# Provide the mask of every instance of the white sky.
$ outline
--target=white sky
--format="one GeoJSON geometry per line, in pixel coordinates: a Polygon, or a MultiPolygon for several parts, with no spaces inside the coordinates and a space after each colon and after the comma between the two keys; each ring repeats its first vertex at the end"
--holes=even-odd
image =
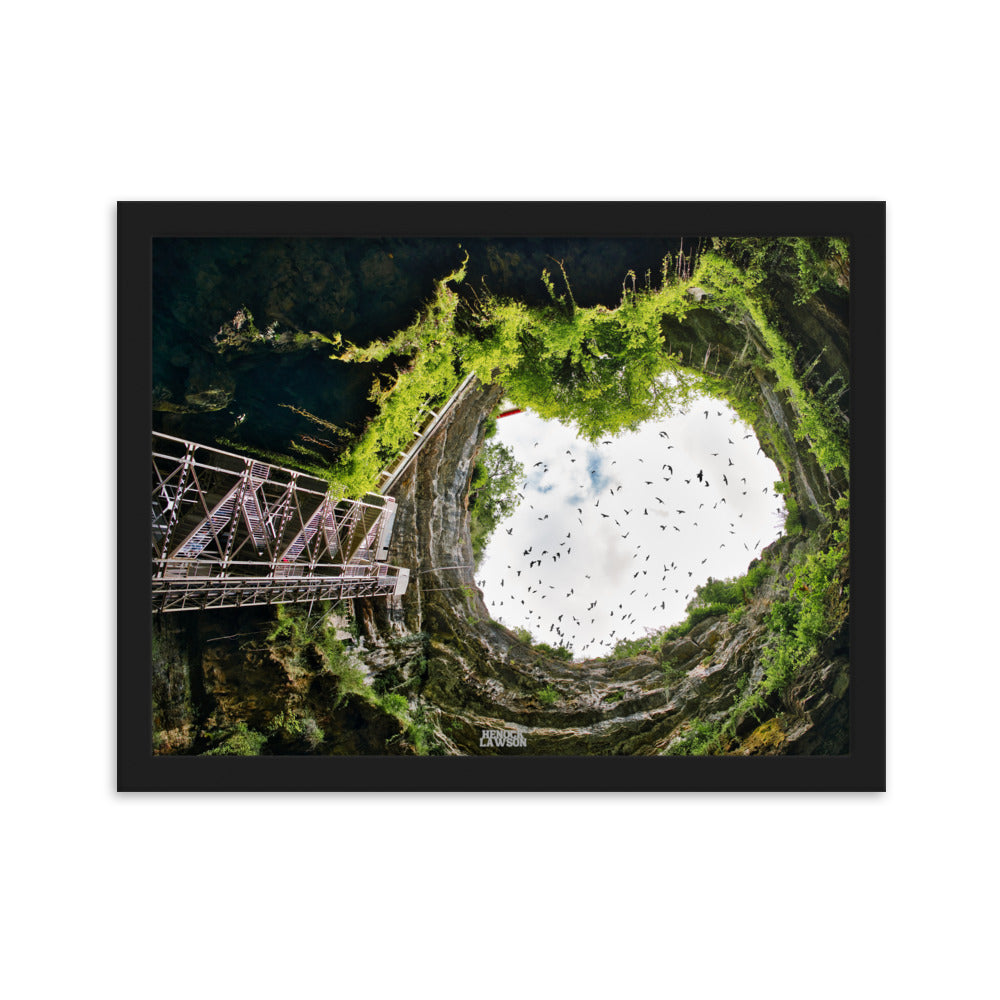
{"type": "Polygon", "coordinates": [[[635,638],[683,619],[696,583],[744,574],[751,559],[780,534],[785,505],[772,489],[779,470],[761,451],[755,437],[728,406],[710,398],[697,398],[686,413],[648,423],[635,432],[592,447],[572,429],[528,411],[499,420],[497,436],[525,466],[524,498],[515,513],[499,525],[485,552],[476,577],[493,618],[512,628],[527,627],[537,641],[569,645],[576,659],[606,655],[621,637],[635,638]]]}

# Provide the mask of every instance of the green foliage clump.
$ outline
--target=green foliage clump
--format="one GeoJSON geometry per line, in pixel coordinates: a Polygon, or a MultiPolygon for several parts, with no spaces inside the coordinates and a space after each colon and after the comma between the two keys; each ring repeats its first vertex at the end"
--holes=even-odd
{"type": "MultiPolygon", "coordinates": [[[[753,712],[757,721],[762,721],[759,713],[772,697],[787,698],[800,671],[820,649],[825,641],[834,635],[848,616],[849,587],[846,581],[848,571],[849,529],[845,516],[833,528],[831,544],[810,555],[792,572],[788,598],[774,601],[768,612],[769,635],[762,656],[766,672],[757,687],[742,697],[730,710],[725,726],[726,732],[733,736],[737,721],[747,712],[753,712]]],[[[846,500],[840,511],[846,511],[846,500]]]]}
{"type": "Polygon", "coordinates": [[[603,306],[583,308],[576,305],[568,288],[565,296],[557,297],[547,272],[543,276],[553,301],[545,307],[529,307],[520,302],[490,298],[482,303],[476,322],[487,332],[485,339],[473,338],[464,345],[464,358],[485,378],[485,372],[502,383],[516,406],[529,407],[544,418],[574,424],[585,439],[632,430],[653,418],[665,416],[691,399],[697,380],[664,348],[661,324],[665,315],[683,318],[691,304],[681,283],[641,292],[623,290],[623,300],[614,311],[603,306]],[[660,377],[669,372],[674,376],[669,381],[660,377]]]}
{"type": "Polygon", "coordinates": [[[688,612],[687,617],[684,621],[668,628],[662,633],[661,642],[667,642],[685,636],[697,625],[706,619],[722,615],[728,615],[732,606],[728,604],[718,603],[713,603],[695,608],[691,608],[688,612]]]}
{"type": "MultiPolygon", "coordinates": [[[[407,736],[417,755],[424,756],[438,756],[447,754],[447,750],[440,738],[434,723],[434,718],[429,710],[423,704],[418,704],[412,711],[410,720],[407,730],[407,736]]],[[[451,728],[455,728],[454,723],[451,728]]]]}
{"type": "Polygon", "coordinates": [[[357,444],[341,457],[327,476],[353,496],[372,488],[384,463],[411,439],[418,408],[428,399],[444,398],[458,383],[457,371],[475,371],[482,382],[502,382],[514,406],[529,407],[543,417],[575,424],[587,439],[633,429],[688,402],[698,382],[663,346],[661,322],[665,314],[682,318],[691,305],[682,283],[669,283],[658,289],[624,291],[619,308],[579,308],[570,295],[553,297],[549,306],[537,307],[489,296],[460,311],[459,294],[448,284],[464,278],[464,264],[438,284],[434,298],[410,327],[388,340],[362,349],[349,345],[336,357],[343,361],[382,361],[392,356],[409,356],[411,364],[389,386],[374,385],[371,398],[381,409],[357,444]],[[668,382],[659,377],[668,372],[674,375],[668,382]]]}
{"type": "Polygon", "coordinates": [[[775,492],[784,496],[785,511],[784,532],[787,535],[795,534],[802,530],[802,523],[801,512],[797,501],[791,491],[782,480],[774,484],[775,492]]]}
{"type": "Polygon", "coordinates": [[[713,239],[713,249],[721,256],[737,265],[745,274],[752,287],[762,284],[772,276],[779,276],[789,281],[795,289],[795,301],[801,305],[822,289],[834,294],[843,294],[849,278],[849,243],[844,237],[731,237],[713,239]]]}
{"type": "Polygon", "coordinates": [[[800,669],[840,627],[847,617],[849,604],[849,586],[846,581],[848,569],[849,527],[846,518],[840,521],[832,533],[832,543],[817,552],[810,553],[802,564],[795,569],[790,582],[788,598],[772,604],[769,614],[771,634],[763,655],[767,670],[764,681],[765,693],[785,694],[800,669]]]}
{"type": "MultiPolygon", "coordinates": [[[[224,323],[212,339],[214,344],[221,352],[229,348],[240,349],[256,344],[275,343],[278,325],[276,321],[271,323],[263,330],[259,329],[250,310],[244,304],[234,316],[232,320],[224,323]]],[[[310,335],[304,335],[307,342],[310,335]]]]}
{"type": "Polygon", "coordinates": [[[540,702],[545,705],[551,705],[560,700],[561,696],[557,690],[550,686],[546,686],[537,692],[537,697],[540,702]]]}
{"type": "Polygon", "coordinates": [[[375,488],[380,472],[393,457],[409,446],[420,423],[422,410],[446,399],[458,385],[460,378],[456,373],[453,337],[459,297],[448,283],[464,278],[464,265],[437,283],[433,296],[411,325],[387,341],[374,343],[364,349],[345,342],[344,350],[331,356],[340,361],[377,362],[393,357],[408,356],[410,364],[384,385],[380,376],[375,379],[369,397],[378,407],[378,413],[353,446],[349,447],[323,475],[350,497],[359,497],[375,488]]]}
{"type": "MultiPolygon", "coordinates": [[[[300,606],[276,605],[277,622],[267,638],[287,654],[291,652],[293,659],[304,660],[308,647],[318,651],[323,673],[332,674],[337,680],[337,695],[334,707],[341,704],[348,695],[355,695],[400,720],[405,728],[407,739],[418,755],[440,753],[442,749],[435,736],[433,721],[422,706],[411,707],[406,695],[387,689],[386,683],[368,685],[366,676],[354,654],[335,636],[335,629],[325,625],[330,609],[324,604],[321,614],[310,618],[300,606]]],[[[314,721],[307,717],[296,720],[280,715],[273,724],[275,732],[307,740],[314,749],[325,738],[314,721]]],[[[415,676],[405,683],[410,686],[426,674],[427,664],[423,653],[415,657],[412,668],[415,676]]],[[[420,634],[414,638],[426,640],[426,635],[420,634]]]]}
{"type": "Polygon", "coordinates": [[[276,605],[276,623],[266,640],[283,650],[292,664],[301,668],[306,663],[306,654],[310,647],[315,648],[320,654],[323,670],[337,677],[338,705],[350,694],[358,694],[367,697],[371,694],[362,671],[353,656],[336,636],[336,630],[325,625],[330,607],[323,602],[320,613],[310,617],[301,606],[276,605]]]}
{"type": "Polygon", "coordinates": [[[310,750],[315,751],[325,741],[325,734],[315,719],[309,715],[299,716],[283,711],[273,717],[267,727],[267,733],[269,737],[291,742],[298,741],[304,742],[310,750]]]}
{"type": "Polygon", "coordinates": [[[388,712],[409,723],[409,706],[407,700],[403,695],[396,693],[388,693],[379,697],[379,701],[382,708],[388,712]]]}
{"type": "Polygon", "coordinates": [[[664,751],[664,755],[671,756],[689,756],[717,754],[721,749],[722,727],[720,722],[694,719],[684,736],[674,742],[664,751]]]}
{"type": "Polygon", "coordinates": [[[815,386],[787,340],[774,321],[768,282],[776,275],[792,282],[803,302],[819,288],[841,290],[849,263],[847,242],[838,238],[786,238],[716,239],[712,250],[703,254],[689,281],[670,277],[671,260],[664,259],[661,287],[638,288],[631,271],[623,284],[621,303],[615,308],[578,306],[563,269],[564,294],[559,295],[548,271],[541,275],[551,300],[542,307],[459,289],[468,259],[438,283],[433,296],[410,326],[388,339],[363,348],[345,343],[335,359],[373,363],[398,359],[397,375],[376,378],[370,397],[380,410],[358,440],[339,455],[332,467],[316,463],[315,451],[297,444],[312,473],[322,475],[352,497],[374,489],[381,469],[411,442],[423,406],[445,399],[458,384],[461,372],[475,371],[482,382],[502,384],[513,405],[531,409],[544,418],[573,424],[589,440],[630,430],[685,406],[698,388],[729,399],[743,418],[758,423],[762,413],[754,368],[771,367],[799,415],[798,434],[808,441],[824,469],[848,468],[847,426],[835,403],[842,386],[815,386]],[[695,304],[687,290],[693,283],[710,290],[712,307],[738,325],[749,319],[759,328],[766,347],[721,376],[694,373],[665,345],[665,323],[682,323],[695,304]]]}
{"type": "Polygon", "coordinates": [[[564,661],[572,661],[573,653],[569,647],[563,645],[553,646],[545,642],[538,641],[536,642],[531,632],[525,628],[518,627],[512,630],[518,639],[530,646],[535,651],[548,657],[564,661]]]}
{"type": "Polygon", "coordinates": [[[696,587],[694,596],[687,605],[687,616],[685,620],[665,630],[661,635],[661,645],[688,634],[696,625],[711,617],[726,616],[731,620],[738,620],[756,591],[772,570],[767,560],[760,560],[742,577],[719,580],[710,577],[707,582],[696,587]]]}
{"type": "Polygon", "coordinates": [[[740,622],[746,613],[747,607],[744,605],[739,605],[731,609],[728,615],[728,619],[731,623],[736,624],[740,622]]]}
{"type": "Polygon", "coordinates": [[[511,449],[499,442],[490,442],[482,451],[474,469],[469,496],[469,506],[471,518],[470,531],[474,557],[477,565],[493,533],[501,521],[513,513],[519,502],[519,490],[524,478],[524,465],[515,458],[511,449]]]}
{"type": "Polygon", "coordinates": [[[651,655],[654,651],[654,647],[659,637],[656,633],[632,639],[622,638],[617,641],[611,655],[616,659],[624,659],[639,655],[651,655]]]}
{"type": "Polygon", "coordinates": [[[719,580],[710,577],[706,583],[696,587],[695,595],[687,606],[690,611],[704,606],[719,605],[731,607],[749,603],[755,592],[771,572],[770,562],[762,559],[757,561],[743,576],[719,580]]]}
{"type": "Polygon", "coordinates": [[[246,723],[241,721],[232,726],[213,734],[212,738],[219,741],[212,749],[204,752],[203,756],[258,756],[269,737],[247,727],[246,723]]]}
{"type": "Polygon", "coordinates": [[[554,658],[566,661],[572,660],[572,651],[570,648],[563,646],[554,647],[544,642],[539,642],[534,644],[533,648],[537,651],[554,658]]]}
{"type": "MultiPolygon", "coordinates": [[[[787,392],[799,418],[796,430],[797,439],[807,441],[823,470],[849,469],[849,444],[846,421],[835,405],[835,387],[813,387],[808,383],[806,367],[799,363],[794,348],[772,320],[774,308],[766,290],[766,280],[769,274],[777,273],[793,259],[797,261],[796,243],[779,240],[750,240],[752,251],[744,253],[730,246],[727,257],[723,252],[704,254],[695,276],[699,284],[712,289],[714,306],[727,312],[732,320],[741,322],[748,317],[761,333],[767,352],[763,359],[777,377],[776,388],[787,392]]],[[[802,250],[804,260],[808,251],[802,250]]]]}

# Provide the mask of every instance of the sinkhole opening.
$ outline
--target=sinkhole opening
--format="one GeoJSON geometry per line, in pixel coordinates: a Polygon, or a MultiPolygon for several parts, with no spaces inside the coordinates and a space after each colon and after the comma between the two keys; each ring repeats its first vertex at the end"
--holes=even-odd
{"type": "Polygon", "coordinates": [[[759,553],[783,533],[787,510],[781,493],[779,469],[763,452],[752,429],[723,401],[698,395],[685,410],[591,444],[571,427],[524,410],[498,420],[496,434],[486,442],[497,474],[509,473],[513,460],[524,468],[516,482],[516,507],[511,503],[482,550],[475,577],[491,617],[534,645],[543,644],[576,661],[611,656],[622,642],[646,638],[685,619],[697,588],[709,581],[742,577],[759,553]]]}

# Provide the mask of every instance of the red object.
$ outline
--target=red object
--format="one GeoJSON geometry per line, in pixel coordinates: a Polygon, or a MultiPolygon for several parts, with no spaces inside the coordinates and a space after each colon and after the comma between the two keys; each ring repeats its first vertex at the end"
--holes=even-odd
{"type": "Polygon", "coordinates": [[[508,416],[520,413],[523,409],[517,408],[505,411],[498,415],[498,419],[508,416]]]}

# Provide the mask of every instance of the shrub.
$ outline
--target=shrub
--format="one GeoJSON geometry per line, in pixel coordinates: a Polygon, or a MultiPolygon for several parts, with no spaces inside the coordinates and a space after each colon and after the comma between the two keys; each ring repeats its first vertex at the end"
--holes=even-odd
{"type": "Polygon", "coordinates": [[[516,460],[511,449],[499,442],[490,442],[482,451],[474,469],[469,496],[469,507],[471,514],[470,532],[475,562],[478,563],[499,523],[515,511],[519,502],[519,490],[524,477],[524,465],[516,460]]]}
{"type": "Polygon", "coordinates": [[[397,693],[389,693],[381,696],[380,701],[381,706],[385,711],[390,713],[407,722],[409,721],[409,708],[407,700],[404,696],[397,693]]]}
{"type": "Polygon", "coordinates": [[[662,636],[661,643],[668,641],[685,636],[698,624],[709,618],[726,615],[730,612],[732,605],[728,604],[715,603],[707,605],[691,608],[685,621],[666,629],[662,636]]]}
{"type": "Polygon", "coordinates": [[[572,650],[564,646],[554,647],[544,642],[537,642],[533,648],[537,651],[557,659],[567,661],[571,660],[573,655],[572,650]]]}
{"type": "Polygon", "coordinates": [[[300,735],[306,742],[311,750],[315,750],[325,741],[325,734],[315,719],[311,716],[305,716],[300,723],[300,735]]]}
{"type": "Polygon", "coordinates": [[[611,654],[614,658],[619,659],[629,658],[637,655],[652,654],[654,644],[657,638],[656,632],[648,635],[632,639],[624,638],[618,640],[611,654]]]}
{"type": "Polygon", "coordinates": [[[551,705],[560,700],[561,696],[558,691],[550,686],[546,686],[537,693],[538,700],[545,705],[551,705]]]}
{"type": "Polygon", "coordinates": [[[257,756],[267,741],[267,736],[248,728],[245,722],[241,721],[221,732],[213,735],[213,739],[222,739],[217,745],[202,755],[208,756],[257,756]]]}
{"type": "Polygon", "coordinates": [[[715,753],[720,749],[722,730],[721,723],[694,719],[687,733],[680,739],[671,744],[664,754],[670,756],[703,755],[715,753]]]}

